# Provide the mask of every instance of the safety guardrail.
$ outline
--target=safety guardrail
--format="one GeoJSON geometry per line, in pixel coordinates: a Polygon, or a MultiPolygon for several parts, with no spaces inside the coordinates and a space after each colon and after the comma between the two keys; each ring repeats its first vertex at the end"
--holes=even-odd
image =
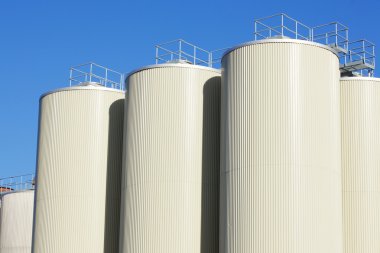
{"type": "Polygon", "coordinates": [[[210,51],[208,51],[192,44],[182,39],[178,39],[161,44],[155,46],[156,50],[156,57],[155,55],[156,64],[172,62],[181,61],[189,63],[196,65],[201,65],[205,66],[212,67],[212,60],[210,51]]]}
{"type": "Polygon", "coordinates": [[[19,191],[23,191],[33,189],[35,188],[35,175],[33,174],[24,174],[26,175],[21,175],[2,178],[0,178],[0,195],[6,193],[19,191]]]}
{"type": "Polygon", "coordinates": [[[123,74],[111,69],[95,63],[91,62],[71,67],[70,70],[70,86],[77,85],[81,83],[88,82],[95,82],[106,87],[111,88],[122,90],[124,89],[123,82],[124,76],[123,74]]]}
{"type": "Polygon", "coordinates": [[[348,43],[348,52],[341,57],[341,73],[348,72],[355,72],[361,75],[366,75],[372,76],[375,69],[375,44],[367,40],[362,39],[362,40],[353,41],[348,43]]]}
{"type": "Polygon", "coordinates": [[[332,22],[325,24],[319,25],[312,28],[312,41],[315,42],[327,45],[335,49],[338,53],[342,53],[346,54],[348,50],[348,27],[338,22],[332,22]]]}
{"type": "Polygon", "coordinates": [[[349,41],[349,28],[339,22],[332,22],[312,27],[310,27],[291,17],[283,13],[282,13],[254,20],[254,39],[257,40],[272,38],[286,38],[310,41],[326,45],[332,48],[340,56],[340,69],[342,73],[349,72],[353,74],[364,74],[373,75],[375,67],[375,45],[367,40],[349,41]]]}
{"type": "Polygon", "coordinates": [[[295,39],[306,40],[311,40],[312,36],[312,29],[308,26],[293,18],[283,13],[282,13],[254,20],[254,34],[255,40],[277,37],[287,37],[295,39]]]}

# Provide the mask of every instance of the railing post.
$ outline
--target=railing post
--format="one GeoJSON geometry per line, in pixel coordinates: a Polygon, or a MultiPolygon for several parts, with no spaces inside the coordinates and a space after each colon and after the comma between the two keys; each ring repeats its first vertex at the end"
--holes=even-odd
{"type": "Polygon", "coordinates": [[[156,53],[156,64],[158,64],[158,47],[157,45],[155,49],[156,53]]]}
{"type": "MultiPolygon", "coordinates": [[[[106,67],[105,72],[105,85],[107,88],[107,81],[108,83],[107,79],[108,75],[108,70],[106,67]]],[[[114,88],[114,87],[113,86],[113,88],[114,88]]]]}
{"type": "Polygon", "coordinates": [[[309,30],[309,39],[310,41],[314,41],[314,29],[312,28],[310,29],[309,30]]]}
{"type": "Polygon", "coordinates": [[[182,42],[183,41],[179,40],[179,60],[181,60],[182,46],[182,42]]]}
{"type": "Polygon", "coordinates": [[[90,71],[89,82],[92,82],[92,73],[93,65],[94,64],[90,63],[90,71]]]}
{"type": "Polygon", "coordinates": [[[255,30],[254,36],[255,42],[257,39],[257,21],[255,21],[254,26],[254,32],[255,30]]]}
{"type": "MultiPolygon", "coordinates": [[[[350,50],[349,53],[349,60],[351,63],[352,59],[352,50],[350,50]]],[[[346,61],[346,63],[347,63],[347,62],[346,61]]]]}
{"type": "Polygon", "coordinates": [[[284,36],[284,16],[285,15],[281,14],[281,36],[284,36]]]}
{"type": "Polygon", "coordinates": [[[72,73],[73,75],[72,71],[73,72],[71,67],[70,70],[70,86],[72,86],[72,73]]]}
{"type": "Polygon", "coordinates": [[[365,42],[363,39],[362,44],[363,50],[362,48],[363,52],[363,54],[364,64],[366,61],[366,53],[365,42]]]}
{"type": "Polygon", "coordinates": [[[376,46],[372,45],[372,65],[375,65],[375,47],[376,46]]]}
{"type": "Polygon", "coordinates": [[[196,62],[196,48],[194,45],[193,53],[194,52],[193,59],[193,63],[195,66],[196,62]]]}
{"type": "Polygon", "coordinates": [[[338,47],[338,23],[335,23],[335,33],[336,31],[335,37],[336,39],[335,42],[338,47]]]}
{"type": "Polygon", "coordinates": [[[295,29],[296,39],[298,39],[298,21],[296,21],[296,24],[295,28],[296,30],[295,29]]]}
{"type": "Polygon", "coordinates": [[[123,88],[123,86],[124,74],[121,74],[120,77],[120,85],[119,89],[122,90],[123,88]]]}

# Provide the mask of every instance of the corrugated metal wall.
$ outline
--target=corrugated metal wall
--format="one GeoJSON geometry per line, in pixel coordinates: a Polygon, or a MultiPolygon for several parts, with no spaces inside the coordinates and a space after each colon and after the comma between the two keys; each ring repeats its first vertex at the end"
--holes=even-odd
{"type": "Polygon", "coordinates": [[[90,87],[75,87],[51,93],[43,97],[40,102],[40,114],[37,179],[36,208],[33,247],[33,253],[81,253],[85,252],[114,253],[118,252],[121,169],[123,125],[124,93],[115,90],[104,88],[90,87]]]}
{"type": "Polygon", "coordinates": [[[292,40],[276,40],[272,39],[240,47],[226,54],[222,61],[222,71],[221,188],[221,233],[220,244],[222,253],[337,253],[342,252],[341,154],[340,142],[339,69],[338,58],[329,50],[316,44],[292,40]]]}
{"type": "Polygon", "coordinates": [[[0,253],[31,253],[32,237],[33,214],[34,196],[34,191],[32,190],[5,194],[2,198],[1,202],[0,229],[0,253]]]}
{"type": "Polygon", "coordinates": [[[161,64],[131,74],[128,78],[128,105],[126,117],[128,123],[125,127],[124,170],[122,195],[121,246],[120,252],[127,253],[218,253],[219,168],[220,82],[220,73],[215,70],[187,64],[161,64]]]}
{"type": "Polygon", "coordinates": [[[380,79],[370,78],[342,78],[341,83],[342,133],[342,160],[343,182],[343,206],[345,246],[345,253],[376,253],[380,252],[380,79]]]}

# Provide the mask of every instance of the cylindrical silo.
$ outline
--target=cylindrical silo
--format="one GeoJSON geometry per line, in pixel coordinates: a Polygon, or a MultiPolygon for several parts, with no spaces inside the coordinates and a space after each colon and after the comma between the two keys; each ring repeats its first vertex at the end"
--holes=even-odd
{"type": "Polygon", "coordinates": [[[289,39],[267,39],[240,45],[226,52],[222,59],[221,138],[221,226],[220,248],[222,253],[342,253],[342,225],[341,176],[339,64],[337,55],[327,46],[305,41],[289,39]]]}
{"type": "Polygon", "coordinates": [[[345,247],[344,253],[376,253],[380,252],[380,79],[375,78],[357,77],[341,78],[342,137],[343,211],[343,216],[345,247]]]}
{"type": "Polygon", "coordinates": [[[37,182],[33,241],[33,253],[40,253],[52,252],[57,253],[81,253],[86,252],[97,253],[118,253],[120,198],[124,100],[125,95],[122,91],[105,87],[94,83],[84,83],[84,84],[61,89],[43,95],[40,100],[39,136],[37,164],[37,182]]]}
{"type": "Polygon", "coordinates": [[[13,192],[4,194],[1,198],[0,233],[0,253],[31,253],[32,237],[33,214],[34,196],[34,190],[26,190],[28,191],[13,192]]]}
{"type": "Polygon", "coordinates": [[[127,77],[128,95],[128,107],[126,111],[125,142],[123,157],[123,171],[120,252],[127,253],[218,253],[219,170],[220,80],[220,71],[210,68],[184,63],[169,63],[150,66],[134,71],[127,77]]]}

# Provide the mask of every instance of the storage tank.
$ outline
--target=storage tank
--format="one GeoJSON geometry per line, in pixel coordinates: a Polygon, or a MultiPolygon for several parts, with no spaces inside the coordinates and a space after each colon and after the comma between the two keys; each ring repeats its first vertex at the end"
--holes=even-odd
{"type": "Polygon", "coordinates": [[[145,67],[131,73],[126,80],[128,89],[126,115],[125,134],[124,138],[122,200],[120,253],[195,253],[218,253],[219,170],[220,80],[220,70],[186,63],[180,61],[176,63],[159,64],[145,67]]]}
{"type": "Polygon", "coordinates": [[[341,78],[342,136],[342,156],[343,190],[343,213],[345,248],[344,253],[374,253],[380,252],[380,143],[380,79],[376,78],[359,77],[341,78]]]}
{"type": "Polygon", "coordinates": [[[0,253],[31,253],[32,237],[33,214],[34,196],[34,190],[26,190],[28,191],[23,191],[7,193],[1,196],[1,204],[0,227],[0,253]]]}
{"type": "Polygon", "coordinates": [[[221,136],[221,231],[220,245],[222,253],[281,253],[287,252],[298,253],[335,253],[342,252],[342,223],[341,176],[339,60],[332,49],[324,45],[306,41],[285,38],[283,39],[264,39],[237,46],[226,52],[222,59],[221,136]]]}
{"type": "Polygon", "coordinates": [[[91,82],[53,91],[42,95],[40,102],[39,140],[38,145],[37,170],[37,183],[34,228],[33,253],[45,253],[49,252],[60,253],[106,252],[111,253],[118,252],[120,200],[122,149],[124,102],[125,93],[120,90],[105,87],[96,83],[91,82]]]}

